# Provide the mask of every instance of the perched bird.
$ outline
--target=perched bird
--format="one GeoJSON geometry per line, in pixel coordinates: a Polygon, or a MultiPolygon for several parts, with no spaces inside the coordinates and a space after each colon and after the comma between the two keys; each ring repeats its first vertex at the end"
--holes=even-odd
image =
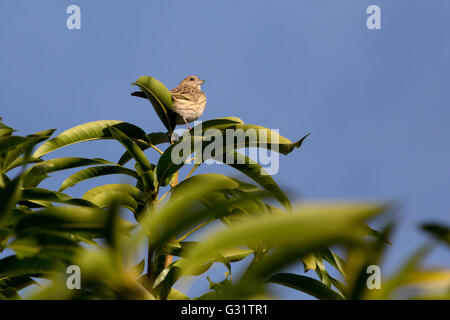
{"type": "MultiPolygon", "coordinates": [[[[205,109],[207,100],[205,95],[201,90],[201,85],[206,81],[192,75],[183,79],[178,86],[171,90],[172,98],[173,100],[172,109],[177,115],[176,124],[186,124],[190,130],[189,123],[198,119],[203,113],[205,109]]],[[[131,95],[146,98],[145,94],[142,92],[136,92],[131,95]]]]}

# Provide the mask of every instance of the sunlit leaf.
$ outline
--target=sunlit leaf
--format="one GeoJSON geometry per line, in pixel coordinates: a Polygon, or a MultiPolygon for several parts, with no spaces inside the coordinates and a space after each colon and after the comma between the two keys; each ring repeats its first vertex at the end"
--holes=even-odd
{"type": "MultiPolygon", "coordinates": [[[[215,160],[219,160],[228,164],[229,161],[223,157],[237,149],[253,147],[263,148],[271,150],[275,150],[283,154],[287,154],[300,147],[308,135],[294,143],[271,130],[263,127],[250,125],[238,124],[234,124],[226,127],[221,132],[223,151],[213,157],[215,160]],[[248,139],[235,139],[230,141],[226,134],[226,130],[240,130],[243,132],[250,130],[255,133],[248,139]]],[[[205,149],[211,142],[213,136],[203,135],[197,136],[184,136],[181,140],[165,150],[158,162],[156,170],[159,184],[161,184],[164,180],[171,176],[176,172],[184,165],[186,160],[195,152],[199,152],[203,155],[205,149]]],[[[230,160],[234,160],[232,156],[230,160]]]]}
{"type": "Polygon", "coordinates": [[[24,181],[23,183],[24,187],[34,187],[38,186],[40,182],[49,176],[47,173],[55,172],[79,167],[91,165],[108,164],[114,164],[106,160],[97,158],[93,159],[85,158],[69,157],[65,157],[61,158],[57,158],[43,161],[33,166],[26,171],[24,175],[24,181]]]}
{"type": "Polygon", "coordinates": [[[110,207],[114,203],[116,203],[123,207],[127,208],[133,212],[135,212],[138,207],[139,200],[141,196],[141,191],[133,186],[125,184],[110,184],[108,185],[104,185],[91,189],[84,194],[82,198],[89,201],[102,208],[106,207],[110,207]]]}
{"type": "Polygon", "coordinates": [[[31,157],[27,157],[23,156],[17,158],[13,161],[10,164],[6,169],[5,172],[9,171],[20,166],[22,166],[28,164],[33,164],[42,162],[43,160],[39,158],[31,157]]]}
{"type": "Polygon", "coordinates": [[[130,176],[135,178],[139,178],[137,174],[134,170],[128,169],[123,167],[110,165],[111,166],[96,166],[84,169],[72,175],[65,180],[58,191],[62,191],[70,187],[72,187],[81,182],[92,178],[115,174],[122,174],[130,176]]]}
{"type": "Polygon", "coordinates": [[[173,132],[176,125],[176,114],[171,110],[172,106],[172,95],[165,85],[158,80],[152,77],[148,76],[141,76],[132,84],[137,86],[144,92],[145,96],[149,99],[161,121],[170,133],[173,132]]]}
{"type": "Polygon", "coordinates": [[[39,147],[33,155],[35,157],[41,157],[46,154],[62,147],[81,142],[102,139],[111,139],[112,137],[107,128],[116,128],[128,135],[130,137],[137,139],[141,139],[145,137],[145,133],[143,130],[136,126],[126,122],[114,120],[102,120],[87,123],[74,127],[63,132],[56,137],[46,142],[39,147]]]}

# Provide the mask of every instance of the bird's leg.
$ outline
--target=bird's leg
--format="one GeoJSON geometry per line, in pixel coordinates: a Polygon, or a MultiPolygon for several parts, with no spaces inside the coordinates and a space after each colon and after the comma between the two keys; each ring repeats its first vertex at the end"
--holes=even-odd
{"type": "Polygon", "coordinates": [[[191,130],[191,127],[190,126],[184,117],[183,118],[183,119],[186,124],[188,128],[188,130],[191,130]]]}

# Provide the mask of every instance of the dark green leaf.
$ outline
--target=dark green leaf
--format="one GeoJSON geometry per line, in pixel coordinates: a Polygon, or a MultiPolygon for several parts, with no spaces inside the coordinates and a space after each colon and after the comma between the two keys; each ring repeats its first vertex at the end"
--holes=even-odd
{"type": "Polygon", "coordinates": [[[312,278],[300,275],[293,274],[289,273],[280,273],[272,276],[266,281],[270,282],[275,283],[282,285],[304,292],[321,300],[342,300],[343,296],[328,287],[320,282],[312,278]]]}
{"type": "Polygon", "coordinates": [[[144,93],[150,101],[160,119],[171,135],[176,125],[176,114],[171,110],[172,106],[172,95],[165,85],[158,80],[152,77],[148,76],[140,76],[133,85],[139,86],[144,93]]]}
{"type": "MultiPolygon", "coordinates": [[[[147,135],[147,139],[150,142],[146,143],[137,143],[143,152],[144,151],[149,148],[153,145],[154,146],[158,145],[162,143],[170,143],[170,138],[168,134],[169,133],[158,132],[156,133],[151,133],[147,135]]],[[[121,157],[118,162],[118,164],[122,166],[126,164],[128,161],[132,159],[132,156],[127,150],[121,157]]]]}
{"type": "Polygon", "coordinates": [[[437,239],[438,239],[444,243],[449,246],[450,244],[450,228],[448,227],[443,224],[431,223],[427,223],[429,224],[424,224],[422,225],[422,229],[437,239]]]}

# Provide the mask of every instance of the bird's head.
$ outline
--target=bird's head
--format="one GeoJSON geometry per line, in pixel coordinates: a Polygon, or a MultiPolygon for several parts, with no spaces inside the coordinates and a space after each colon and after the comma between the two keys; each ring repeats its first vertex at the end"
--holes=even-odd
{"type": "Polygon", "coordinates": [[[182,80],[180,83],[180,85],[187,85],[195,87],[199,89],[200,91],[201,86],[205,81],[195,76],[191,75],[182,80]]]}

